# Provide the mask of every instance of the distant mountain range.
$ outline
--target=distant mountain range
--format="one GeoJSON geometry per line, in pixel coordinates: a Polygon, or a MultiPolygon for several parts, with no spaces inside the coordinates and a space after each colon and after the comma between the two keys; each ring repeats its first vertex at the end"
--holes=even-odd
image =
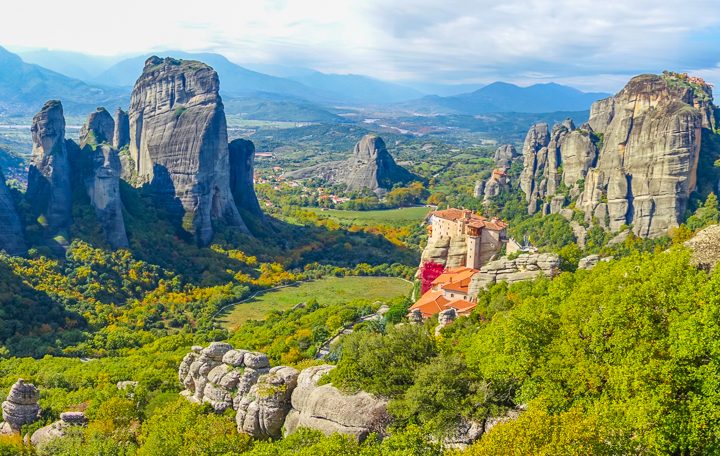
{"type": "Polygon", "coordinates": [[[402,108],[422,114],[456,114],[475,115],[487,113],[513,112],[528,113],[544,113],[562,111],[586,111],[594,101],[608,97],[609,93],[586,93],[570,87],[554,83],[538,84],[524,87],[502,82],[495,82],[472,92],[446,97],[434,95],[399,104],[402,108]]]}
{"type": "MultiPolygon", "coordinates": [[[[415,88],[359,75],[327,74],[304,68],[284,67],[273,75],[245,68],[216,53],[190,53],[179,51],[164,51],[155,54],[202,61],[214,67],[220,77],[221,91],[230,114],[241,114],[252,119],[328,122],[342,122],[342,118],[333,113],[333,106],[374,106],[376,110],[384,105],[406,112],[425,114],[448,114],[471,115],[498,112],[521,112],[532,113],[587,110],[592,102],[609,95],[604,93],[586,93],[554,83],[521,87],[508,83],[496,82],[473,91],[446,96],[426,95],[415,88]]],[[[0,113],[32,114],[49,98],[60,98],[69,114],[83,114],[101,105],[111,109],[118,105],[128,105],[130,91],[150,54],[123,59],[92,56],[71,52],[42,50],[22,53],[35,64],[26,63],[17,55],[0,47],[0,113]]],[[[434,88],[437,93],[454,93],[474,86],[445,86],[430,83],[423,88],[434,88]]]]}
{"type": "Polygon", "coordinates": [[[119,88],[88,84],[84,82],[47,69],[41,66],[26,63],[18,56],[0,47],[0,114],[13,115],[23,115],[34,114],[48,99],[62,99],[67,112],[71,113],[88,112],[101,104],[110,108],[120,105],[127,105],[129,100],[128,91],[119,88]]]}

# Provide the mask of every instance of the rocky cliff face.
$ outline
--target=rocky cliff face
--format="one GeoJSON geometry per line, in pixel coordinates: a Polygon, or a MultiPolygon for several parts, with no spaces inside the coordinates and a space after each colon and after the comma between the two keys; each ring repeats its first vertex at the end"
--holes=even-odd
{"type": "Polygon", "coordinates": [[[483,289],[495,283],[505,281],[510,284],[521,281],[532,280],[540,276],[553,277],[559,273],[560,260],[557,254],[521,254],[516,258],[511,260],[505,257],[489,262],[481,268],[479,273],[473,276],[469,289],[470,295],[476,295],[483,289]]]}
{"type": "Polygon", "coordinates": [[[270,367],[267,356],[261,353],[234,349],[227,343],[215,342],[206,347],[193,347],[193,351],[186,355],[179,368],[179,377],[186,389],[181,394],[194,402],[210,404],[216,412],[222,412],[231,408],[235,410],[238,431],[260,439],[281,438],[284,430],[287,435],[302,427],[317,429],[328,434],[336,432],[347,434],[363,440],[370,432],[383,433],[388,422],[385,402],[366,393],[347,395],[330,385],[317,386],[318,379],[334,367],[328,365],[312,367],[299,372],[295,368],[284,366],[270,367]]]}
{"type": "Polygon", "coordinates": [[[390,189],[394,184],[410,182],[418,178],[401,166],[397,165],[388,151],[383,139],[373,134],[369,134],[363,137],[354,147],[351,157],[346,161],[323,164],[299,170],[288,174],[288,177],[296,179],[319,178],[335,183],[346,184],[349,191],[361,190],[366,188],[376,192],[390,189]]]}
{"type": "Polygon", "coordinates": [[[237,207],[246,211],[260,218],[264,217],[254,190],[254,165],[255,147],[252,141],[241,139],[237,139],[232,141],[229,145],[230,181],[230,187],[237,207]]]}
{"type": "Polygon", "coordinates": [[[246,228],[234,203],[230,187],[227,128],[223,105],[219,93],[219,81],[216,71],[201,62],[152,57],[147,60],[142,74],[134,86],[129,113],[130,133],[129,155],[135,167],[133,172],[137,177],[136,185],[148,184],[148,189],[159,203],[182,222],[183,228],[193,233],[199,245],[207,245],[213,237],[212,219],[222,219],[231,226],[246,228]]]}
{"type": "Polygon", "coordinates": [[[514,146],[510,144],[503,144],[497,148],[494,157],[496,167],[501,168],[509,168],[514,160],[519,156],[514,146]]]}
{"type": "Polygon", "coordinates": [[[117,108],[114,119],[115,127],[113,134],[112,144],[115,149],[119,150],[129,145],[130,140],[129,125],[129,120],[128,113],[119,108],[117,108]]]}
{"type": "Polygon", "coordinates": [[[59,101],[52,100],[46,103],[41,110],[33,119],[31,130],[33,143],[32,159],[29,171],[26,198],[37,215],[40,222],[52,233],[65,229],[70,225],[72,205],[71,178],[70,165],[65,140],[65,122],[62,105],[59,101]]]}
{"type": "Polygon", "coordinates": [[[82,128],[80,138],[80,149],[71,141],[66,142],[72,166],[74,181],[81,182],[93,208],[108,243],[113,248],[124,248],[129,246],[122,211],[123,206],[120,195],[119,183],[121,174],[121,165],[118,151],[109,144],[113,141],[115,123],[111,115],[103,108],[99,108],[96,112],[92,113],[82,128]]]}
{"type": "Polygon", "coordinates": [[[643,75],[632,79],[622,91],[613,97],[593,104],[589,123],[592,129],[604,138],[597,164],[586,180],[582,197],[577,204],[587,214],[596,214],[600,220],[606,219],[609,228],[615,232],[624,224],[633,224],[633,231],[639,236],[650,237],[665,234],[669,228],[677,226],[683,219],[690,193],[695,189],[703,123],[710,115],[710,107],[704,104],[703,98],[711,93],[709,87],[695,87],[665,76],[643,75]]]}
{"type": "Polygon", "coordinates": [[[99,107],[97,110],[89,115],[88,119],[81,129],[79,138],[81,147],[88,143],[95,144],[110,143],[113,141],[115,129],[115,121],[105,108],[99,107]]]}
{"type": "Polygon", "coordinates": [[[589,123],[577,129],[569,122],[554,126],[550,132],[545,124],[534,125],[527,135],[523,151],[524,167],[521,179],[521,188],[527,197],[529,213],[559,213],[563,206],[573,200],[577,201],[576,207],[584,212],[587,222],[594,220],[614,232],[624,225],[632,225],[634,234],[644,237],[661,236],[683,220],[690,193],[695,190],[703,128],[713,128],[714,120],[711,89],[702,81],[675,74],[657,75],[642,75],[634,78],[617,95],[592,104],[589,123]]]}
{"type": "Polygon", "coordinates": [[[0,171],[0,249],[4,250],[11,255],[19,255],[25,253],[26,247],[22,225],[20,218],[9,190],[6,184],[3,174],[0,171]]]}
{"type": "Polygon", "coordinates": [[[558,213],[565,203],[568,197],[577,196],[579,191],[578,187],[597,159],[597,150],[592,132],[587,124],[577,129],[570,119],[561,124],[557,124],[551,129],[544,123],[533,125],[527,135],[523,149],[523,170],[520,180],[520,187],[524,191],[528,205],[528,214],[534,214],[539,210],[545,213],[558,213]]]}

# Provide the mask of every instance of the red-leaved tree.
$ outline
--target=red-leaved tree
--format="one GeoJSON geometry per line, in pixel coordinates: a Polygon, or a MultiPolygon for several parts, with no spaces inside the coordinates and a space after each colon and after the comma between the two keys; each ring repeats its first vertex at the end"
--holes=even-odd
{"type": "Polygon", "coordinates": [[[423,294],[429,290],[432,286],[432,282],[438,277],[442,274],[445,268],[442,264],[430,261],[425,263],[421,267],[420,273],[421,285],[421,290],[423,294]]]}

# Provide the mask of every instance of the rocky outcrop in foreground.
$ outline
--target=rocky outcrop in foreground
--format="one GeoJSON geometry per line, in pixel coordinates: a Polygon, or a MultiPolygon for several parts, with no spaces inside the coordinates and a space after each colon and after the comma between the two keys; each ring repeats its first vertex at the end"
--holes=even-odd
{"type": "Polygon", "coordinates": [[[46,445],[53,440],[64,437],[66,434],[68,429],[73,427],[84,426],[87,424],[87,420],[83,412],[64,412],[60,414],[60,420],[54,422],[35,431],[30,438],[32,445],[37,448],[40,448],[46,445]]]}
{"type": "Polygon", "coordinates": [[[377,398],[365,392],[360,392],[351,395],[345,394],[329,384],[318,386],[318,380],[335,367],[328,365],[321,365],[308,368],[302,371],[297,381],[297,387],[292,395],[292,408],[285,422],[285,434],[292,434],[296,429],[305,427],[319,430],[327,435],[337,433],[352,435],[362,442],[372,432],[384,435],[386,426],[390,423],[386,401],[377,398]]]}
{"type": "Polygon", "coordinates": [[[617,231],[625,225],[632,225],[633,233],[642,237],[654,237],[664,235],[682,222],[690,194],[696,189],[703,128],[713,130],[715,117],[711,88],[701,80],[671,73],[660,75],[643,75],[635,77],[615,96],[596,102],[592,105],[589,122],[577,129],[569,121],[556,125],[549,132],[546,124],[534,125],[528,133],[523,150],[524,166],[520,185],[526,196],[529,212],[559,213],[566,204],[576,200],[576,208],[583,211],[587,222],[594,221],[610,231],[617,231]]]}
{"type": "Polygon", "coordinates": [[[31,164],[29,169],[26,199],[43,226],[52,234],[68,228],[71,222],[72,200],[70,164],[65,141],[65,122],[62,105],[59,101],[54,100],[46,102],[41,111],[34,116],[31,129],[33,145],[31,164]]]}
{"type": "Polygon", "coordinates": [[[34,423],[38,418],[40,413],[40,409],[38,402],[40,394],[38,389],[33,384],[25,383],[23,379],[19,379],[11,388],[6,399],[2,404],[2,415],[4,422],[1,428],[1,433],[18,433],[23,425],[34,423]]]}
{"type": "Polygon", "coordinates": [[[684,243],[692,252],[690,263],[702,269],[711,270],[720,262],[720,225],[712,225],[698,232],[695,236],[684,243]]]}
{"type": "Polygon", "coordinates": [[[213,342],[207,347],[195,347],[183,360],[179,369],[179,377],[186,389],[181,394],[193,402],[208,403],[219,413],[231,408],[235,410],[238,431],[260,439],[281,438],[284,430],[286,434],[293,433],[298,427],[310,427],[328,434],[338,432],[364,439],[371,432],[383,433],[387,423],[386,402],[365,393],[350,395],[341,392],[330,384],[317,386],[318,379],[334,367],[328,365],[312,367],[299,372],[292,367],[280,366],[270,368],[267,356],[261,353],[234,349],[228,343],[213,342]]]}
{"type": "Polygon", "coordinates": [[[329,182],[345,184],[349,191],[358,191],[366,188],[376,192],[390,189],[396,184],[409,183],[419,178],[396,163],[388,151],[384,141],[378,135],[368,134],[361,139],[354,147],[351,157],[345,161],[322,164],[299,170],[288,174],[288,178],[295,179],[320,178],[329,182]]]}
{"type": "Polygon", "coordinates": [[[472,295],[477,295],[479,291],[495,283],[504,281],[511,284],[519,281],[532,280],[541,276],[553,277],[559,273],[560,260],[557,254],[544,253],[542,254],[520,254],[516,259],[509,259],[505,257],[490,262],[481,267],[480,272],[473,277],[468,291],[472,295]]]}
{"type": "Polygon", "coordinates": [[[129,113],[130,135],[129,160],[135,167],[131,174],[136,175],[135,185],[147,184],[157,203],[163,206],[185,230],[193,233],[199,245],[208,245],[213,237],[212,219],[220,219],[229,225],[247,229],[235,205],[230,186],[230,169],[227,128],[223,104],[219,92],[219,81],[217,73],[204,63],[167,58],[163,59],[153,56],[146,61],[143,72],[133,88],[129,113]]]}

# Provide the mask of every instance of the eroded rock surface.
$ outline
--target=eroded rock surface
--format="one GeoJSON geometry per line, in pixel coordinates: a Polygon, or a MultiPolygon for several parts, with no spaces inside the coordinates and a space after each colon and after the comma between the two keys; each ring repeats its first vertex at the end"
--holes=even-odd
{"type": "Polygon", "coordinates": [[[468,291],[472,295],[477,295],[481,289],[498,282],[504,281],[511,283],[528,280],[532,280],[541,276],[553,277],[559,273],[560,260],[557,254],[544,253],[540,254],[520,254],[516,259],[509,259],[506,257],[491,261],[480,268],[480,272],[473,277],[468,291]]]}
{"type": "Polygon", "coordinates": [[[179,379],[186,389],[181,393],[196,403],[209,403],[217,413],[237,406],[233,401],[238,397],[247,394],[260,377],[269,371],[269,363],[265,354],[240,350],[234,350],[228,343],[214,342],[205,348],[199,347],[193,347],[193,351],[186,355],[179,368],[179,379]]]}
{"type": "Polygon", "coordinates": [[[702,130],[714,128],[714,110],[711,88],[701,80],[669,73],[662,75],[643,75],[635,77],[616,95],[592,104],[589,122],[579,128],[566,121],[549,130],[546,124],[534,125],[528,133],[523,150],[524,166],[520,185],[526,196],[529,213],[559,213],[566,204],[575,201],[577,209],[583,210],[586,222],[594,222],[614,232],[631,225],[633,233],[644,238],[664,235],[682,222],[690,195],[697,187],[699,157],[702,143],[702,130]]]}
{"type": "Polygon", "coordinates": [[[346,184],[349,191],[358,191],[366,188],[375,191],[389,190],[394,184],[407,183],[419,179],[404,168],[398,165],[388,151],[384,141],[378,135],[370,134],[363,137],[354,147],[351,157],[345,161],[322,164],[296,171],[288,174],[289,178],[297,179],[314,178],[321,178],[329,182],[346,184]]]}
{"type": "Polygon", "coordinates": [[[372,432],[383,433],[389,421],[385,401],[363,392],[349,395],[341,392],[330,384],[317,386],[318,379],[334,367],[327,365],[312,367],[299,372],[292,367],[280,366],[270,368],[267,356],[261,353],[234,349],[227,343],[214,342],[208,347],[193,347],[191,352],[185,356],[179,368],[179,378],[187,390],[180,393],[193,402],[208,403],[219,413],[231,408],[236,410],[237,431],[249,434],[258,439],[277,438],[293,432],[300,427],[316,429],[328,434],[336,432],[351,435],[361,440],[372,432]]]}
{"type": "Polygon", "coordinates": [[[494,157],[496,167],[501,168],[509,168],[514,160],[519,157],[516,149],[513,145],[509,144],[504,144],[499,146],[496,150],[494,157]]]}
{"type": "Polygon", "coordinates": [[[720,225],[712,225],[698,232],[695,236],[683,244],[692,251],[691,260],[691,264],[704,269],[710,270],[716,266],[720,260],[720,225]]]}
{"type": "Polygon", "coordinates": [[[115,149],[119,150],[129,145],[130,140],[129,123],[129,117],[127,112],[118,107],[115,113],[114,121],[115,127],[113,134],[112,144],[115,149]]]}
{"type": "Polygon", "coordinates": [[[26,424],[30,424],[36,421],[40,413],[40,409],[38,402],[40,395],[39,390],[33,384],[25,383],[23,379],[19,379],[11,388],[6,399],[2,404],[2,414],[4,422],[15,432],[19,432],[22,426],[26,424]]]}
{"type": "Polygon", "coordinates": [[[65,140],[65,122],[62,105],[59,101],[51,100],[44,105],[40,112],[34,116],[31,129],[33,146],[31,163],[29,169],[26,198],[41,222],[51,234],[69,227],[71,222],[72,200],[70,165],[65,140]]]}
{"type": "Polygon", "coordinates": [[[79,138],[81,147],[89,143],[94,144],[100,144],[105,143],[112,144],[115,130],[115,121],[105,108],[99,107],[96,111],[90,114],[86,122],[81,129],[79,138]]]}
{"type": "Polygon", "coordinates": [[[194,234],[196,241],[201,245],[208,245],[213,236],[212,219],[220,219],[229,225],[247,229],[235,205],[231,191],[227,128],[223,104],[219,94],[219,80],[216,72],[204,63],[167,58],[163,59],[153,56],[147,60],[142,74],[133,88],[129,113],[130,133],[129,160],[136,168],[129,173],[136,176],[133,183],[139,186],[147,183],[157,203],[161,205],[181,223],[184,229],[194,234]]]}
{"type": "Polygon", "coordinates": [[[238,403],[236,419],[238,430],[259,439],[276,438],[282,437],[282,431],[286,416],[291,408],[291,397],[296,387],[299,373],[295,368],[283,366],[271,368],[269,373],[260,377],[257,383],[251,387],[238,403]]]}
{"type": "Polygon", "coordinates": [[[389,423],[389,416],[387,412],[387,402],[364,392],[353,394],[345,394],[329,384],[319,386],[317,382],[323,375],[331,370],[335,366],[323,365],[307,368],[300,373],[295,390],[292,395],[292,408],[285,422],[285,434],[290,434],[299,428],[306,427],[318,430],[328,435],[336,432],[354,436],[361,441],[374,432],[383,435],[386,427],[389,423]]]}
{"type": "MultiPolygon", "coordinates": [[[[71,151],[71,159],[76,162],[73,167],[78,173],[78,177],[82,179],[86,192],[107,240],[112,248],[128,248],[128,241],[122,211],[122,202],[120,194],[121,161],[117,150],[109,144],[113,141],[113,133],[115,129],[115,123],[109,113],[103,107],[90,115],[81,133],[81,150],[71,151]]],[[[73,148],[73,144],[68,143],[68,148],[73,148]]]]}
{"type": "Polygon", "coordinates": [[[68,428],[72,427],[85,426],[87,423],[87,419],[83,412],[63,412],[60,416],[60,420],[36,430],[32,435],[30,439],[32,444],[37,448],[40,448],[54,440],[65,436],[68,428]]]}

